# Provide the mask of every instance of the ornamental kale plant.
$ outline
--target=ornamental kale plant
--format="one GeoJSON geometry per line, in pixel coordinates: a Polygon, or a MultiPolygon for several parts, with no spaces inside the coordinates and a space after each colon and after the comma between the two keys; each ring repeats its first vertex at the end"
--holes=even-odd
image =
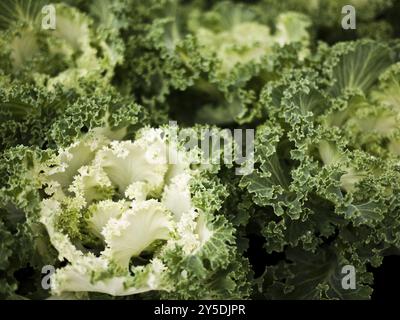
{"type": "Polygon", "coordinates": [[[62,1],[2,0],[0,10],[0,299],[371,299],[376,285],[375,275],[386,257],[400,254],[400,43],[399,3],[391,0],[238,1],[178,0],[70,0],[62,1]],[[355,28],[343,29],[342,19],[356,19],[355,28]],[[342,10],[348,4],[354,9],[354,16],[342,10]]]}

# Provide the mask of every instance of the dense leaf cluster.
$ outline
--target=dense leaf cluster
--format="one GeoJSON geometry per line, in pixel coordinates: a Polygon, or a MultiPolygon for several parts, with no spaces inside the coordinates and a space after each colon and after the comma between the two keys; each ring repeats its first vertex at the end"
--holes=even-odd
{"type": "Polygon", "coordinates": [[[162,0],[79,0],[53,1],[57,25],[55,30],[42,29],[44,0],[3,0],[0,4],[0,295],[1,299],[96,298],[151,299],[162,298],[197,299],[370,299],[374,282],[371,267],[380,267],[383,257],[400,252],[400,56],[400,4],[393,0],[260,0],[256,1],[162,0]],[[255,128],[253,171],[240,177],[234,166],[225,163],[198,165],[203,156],[197,147],[188,151],[184,142],[173,139],[175,129],[180,133],[255,128]],[[341,29],[342,6],[351,4],[356,9],[357,29],[341,29]],[[347,265],[354,266],[357,274],[355,290],[344,290],[342,268],[347,265]],[[42,288],[42,266],[52,265],[56,268],[51,291],[42,288]],[[262,238],[262,253],[275,258],[260,266],[252,240],[262,238]],[[179,162],[174,165],[164,151],[173,148],[179,162]],[[178,128],[168,123],[177,120],[178,128]]]}

